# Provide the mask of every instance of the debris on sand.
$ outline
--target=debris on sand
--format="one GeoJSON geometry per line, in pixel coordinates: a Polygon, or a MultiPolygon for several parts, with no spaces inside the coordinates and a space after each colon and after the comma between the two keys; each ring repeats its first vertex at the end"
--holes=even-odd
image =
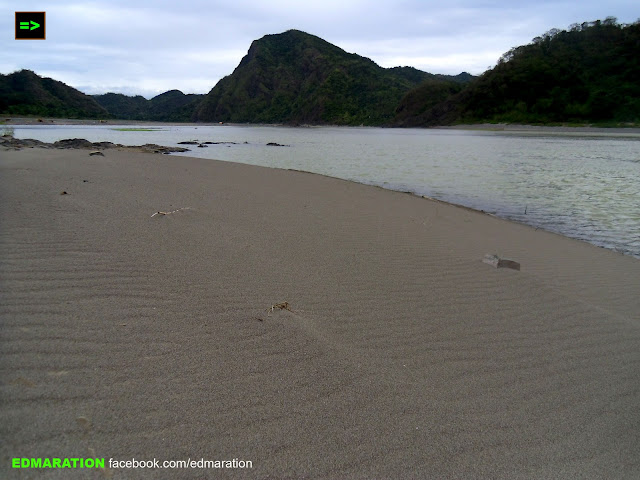
{"type": "Polygon", "coordinates": [[[172,211],[158,211],[152,214],[151,217],[153,217],[157,215],[162,215],[160,216],[172,214],[181,211],[191,209],[191,207],[183,207],[172,211]]]}
{"type": "Polygon", "coordinates": [[[278,303],[271,305],[271,307],[266,310],[269,314],[273,312],[275,309],[286,310],[292,312],[294,311],[290,308],[290,304],[286,301],[284,302],[278,303]]]}
{"type": "Polygon", "coordinates": [[[482,262],[489,264],[495,268],[508,268],[520,271],[520,263],[510,259],[502,258],[495,254],[486,254],[482,262]]]}

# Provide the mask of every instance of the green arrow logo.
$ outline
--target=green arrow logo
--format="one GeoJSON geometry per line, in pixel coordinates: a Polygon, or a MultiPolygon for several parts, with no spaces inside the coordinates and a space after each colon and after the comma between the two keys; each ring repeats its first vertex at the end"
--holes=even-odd
{"type": "Polygon", "coordinates": [[[39,28],[40,26],[41,25],[36,22],[32,21],[28,22],[20,22],[20,29],[31,30],[33,30],[39,28]]]}

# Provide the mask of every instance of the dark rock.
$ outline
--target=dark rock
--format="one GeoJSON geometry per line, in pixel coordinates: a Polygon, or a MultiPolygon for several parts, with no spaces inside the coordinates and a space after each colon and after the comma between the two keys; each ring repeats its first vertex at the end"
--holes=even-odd
{"type": "Polygon", "coordinates": [[[80,139],[74,138],[76,139],[64,139],[53,143],[53,148],[60,148],[64,149],[71,148],[93,148],[93,143],[85,139],[80,139]]]}
{"type": "Polygon", "coordinates": [[[270,142],[265,145],[269,146],[286,147],[290,147],[290,145],[285,145],[273,142],[270,142]]]}
{"type": "MultiPolygon", "coordinates": [[[[11,136],[0,137],[0,146],[10,149],[31,148],[37,147],[42,148],[73,149],[99,149],[118,148],[131,151],[140,151],[154,153],[162,153],[185,152],[190,150],[182,147],[169,147],[152,144],[148,144],[140,146],[124,146],[120,144],[114,144],[111,142],[100,142],[92,143],[85,139],[65,139],[51,143],[47,143],[32,139],[16,139],[11,136]]],[[[98,150],[93,150],[89,155],[104,155],[98,150]]]]}
{"type": "Polygon", "coordinates": [[[51,144],[49,144],[33,139],[17,139],[10,135],[6,135],[1,137],[0,138],[0,145],[9,148],[14,149],[39,147],[42,148],[51,148],[51,144]]]}
{"type": "Polygon", "coordinates": [[[115,148],[119,145],[117,145],[111,142],[108,142],[104,141],[106,142],[93,142],[92,144],[93,148],[99,148],[104,149],[115,148]]]}
{"type": "Polygon", "coordinates": [[[146,144],[139,147],[129,147],[132,148],[140,148],[143,152],[152,153],[163,153],[184,152],[189,151],[189,149],[180,147],[170,147],[162,146],[155,144],[146,144]]]}
{"type": "Polygon", "coordinates": [[[196,141],[181,141],[183,142],[178,142],[178,144],[194,145],[198,145],[200,143],[196,141]]]}

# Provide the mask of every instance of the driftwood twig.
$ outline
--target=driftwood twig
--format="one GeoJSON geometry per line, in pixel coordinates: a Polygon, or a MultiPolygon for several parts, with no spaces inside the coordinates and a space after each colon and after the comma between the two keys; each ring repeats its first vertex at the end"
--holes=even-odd
{"type": "Polygon", "coordinates": [[[151,217],[153,217],[157,215],[167,215],[171,214],[184,210],[191,209],[191,207],[184,207],[171,211],[166,212],[162,211],[159,211],[152,214],[151,217]]]}
{"type": "Polygon", "coordinates": [[[266,309],[269,315],[276,309],[285,310],[289,310],[287,311],[293,312],[293,311],[290,306],[290,305],[286,300],[285,302],[273,304],[272,306],[266,309]]]}

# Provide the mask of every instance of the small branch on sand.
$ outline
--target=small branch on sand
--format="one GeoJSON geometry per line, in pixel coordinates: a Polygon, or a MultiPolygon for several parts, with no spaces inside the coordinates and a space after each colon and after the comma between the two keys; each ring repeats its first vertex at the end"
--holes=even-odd
{"type": "Polygon", "coordinates": [[[274,304],[269,308],[266,309],[267,312],[269,312],[269,316],[275,309],[285,310],[289,310],[287,311],[293,312],[288,302],[286,300],[285,302],[274,304]]]}
{"type": "Polygon", "coordinates": [[[151,217],[153,217],[157,215],[167,215],[171,214],[184,210],[191,209],[191,207],[184,207],[171,211],[167,212],[159,211],[151,215],[151,217]]]}

